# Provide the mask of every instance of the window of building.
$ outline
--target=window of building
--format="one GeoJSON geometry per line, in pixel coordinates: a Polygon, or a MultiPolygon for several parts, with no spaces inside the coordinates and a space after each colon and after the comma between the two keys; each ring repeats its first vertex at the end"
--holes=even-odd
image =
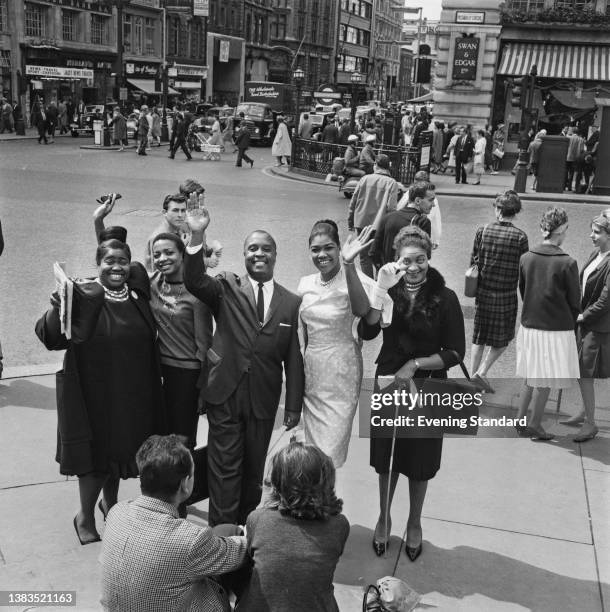
{"type": "Polygon", "coordinates": [[[508,0],[507,4],[507,8],[511,10],[527,13],[529,12],[538,11],[543,9],[545,4],[544,0],[508,0]]]}
{"type": "Polygon", "coordinates": [[[131,51],[132,45],[132,16],[129,14],[123,14],[123,50],[128,53],[132,52],[131,51]]]}
{"type": "Polygon", "coordinates": [[[109,18],[98,14],[91,14],[91,43],[94,44],[105,45],[109,44],[109,18]]]}
{"type": "Polygon", "coordinates": [[[0,31],[5,31],[8,29],[7,14],[7,0],[0,0],[0,31]]]}
{"type": "Polygon", "coordinates": [[[76,41],[76,22],[78,15],[75,11],[67,10],[63,9],[62,12],[62,36],[63,40],[72,41],[76,41]]]}
{"type": "Polygon", "coordinates": [[[287,17],[284,13],[284,15],[274,15],[274,20],[271,26],[271,38],[276,39],[284,40],[286,36],[287,17]]]}
{"type": "Polygon", "coordinates": [[[224,27],[225,25],[226,27],[226,8],[222,2],[220,6],[219,21],[219,25],[224,27]]]}
{"type": "Polygon", "coordinates": [[[590,2],[586,0],[555,0],[555,8],[571,8],[577,10],[582,10],[588,6],[590,2]]]}
{"type": "Polygon", "coordinates": [[[154,43],[155,35],[155,21],[151,18],[144,18],[144,55],[155,55],[155,47],[154,43]]]}
{"type": "Polygon", "coordinates": [[[179,23],[179,19],[176,17],[170,21],[170,43],[168,46],[168,54],[175,56],[179,55],[180,29],[179,23]]]}
{"type": "Polygon", "coordinates": [[[33,36],[42,37],[46,35],[47,31],[47,7],[42,5],[27,3],[25,5],[25,34],[28,36],[33,36]]]}

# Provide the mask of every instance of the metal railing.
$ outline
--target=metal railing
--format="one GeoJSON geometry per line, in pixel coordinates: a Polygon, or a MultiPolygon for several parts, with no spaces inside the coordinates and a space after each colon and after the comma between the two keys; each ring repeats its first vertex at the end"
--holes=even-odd
{"type": "MultiPolygon", "coordinates": [[[[334,157],[344,157],[346,146],[321,142],[306,139],[296,138],[294,144],[292,167],[311,173],[325,176],[332,172],[334,157]]],[[[376,154],[382,153],[388,156],[390,160],[390,174],[396,180],[406,185],[410,185],[413,181],[414,176],[419,168],[420,152],[419,147],[407,147],[379,144],[373,148],[376,154]]]]}

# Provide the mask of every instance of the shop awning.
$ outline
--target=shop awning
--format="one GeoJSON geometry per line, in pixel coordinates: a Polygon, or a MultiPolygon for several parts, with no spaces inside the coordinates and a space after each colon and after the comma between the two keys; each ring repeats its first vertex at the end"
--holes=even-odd
{"type": "MultiPolygon", "coordinates": [[[[137,89],[145,93],[150,94],[162,95],[163,91],[157,91],[155,85],[155,79],[127,79],[128,83],[137,89]]],[[[174,89],[168,86],[168,94],[174,95],[179,93],[174,89]]]]}
{"type": "Polygon", "coordinates": [[[201,90],[201,83],[192,81],[175,81],[173,86],[177,89],[192,90],[201,90]]]}
{"type": "Polygon", "coordinates": [[[527,43],[509,43],[503,49],[498,74],[514,76],[523,76],[529,73],[533,65],[537,66],[538,77],[550,78],[605,81],[610,81],[610,47],[527,43]]]}

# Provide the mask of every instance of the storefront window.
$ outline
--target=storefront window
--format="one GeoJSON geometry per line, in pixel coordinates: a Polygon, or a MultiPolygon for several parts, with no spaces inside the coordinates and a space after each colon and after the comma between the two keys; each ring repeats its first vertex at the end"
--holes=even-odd
{"type": "Polygon", "coordinates": [[[154,21],[152,18],[144,18],[145,38],[145,55],[155,55],[154,38],[154,34],[155,30],[154,21]]]}
{"type": "Polygon", "coordinates": [[[180,31],[178,18],[176,18],[171,21],[170,30],[170,47],[168,50],[169,54],[175,56],[179,55],[179,35],[180,31]]]}
{"type": "Polygon", "coordinates": [[[108,27],[109,18],[96,14],[91,14],[91,43],[95,44],[105,45],[109,44],[108,35],[109,28],[108,27]]]}
{"type": "Polygon", "coordinates": [[[555,0],[555,8],[561,9],[562,8],[567,8],[572,9],[581,10],[587,7],[591,3],[586,0],[555,0]]]}
{"type": "Polygon", "coordinates": [[[41,37],[46,36],[47,7],[41,5],[29,3],[25,3],[25,34],[28,36],[34,36],[41,37]]]}
{"type": "Polygon", "coordinates": [[[76,24],[78,16],[76,12],[69,10],[62,10],[62,36],[63,40],[72,41],[77,40],[76,31],[76,24]]]}

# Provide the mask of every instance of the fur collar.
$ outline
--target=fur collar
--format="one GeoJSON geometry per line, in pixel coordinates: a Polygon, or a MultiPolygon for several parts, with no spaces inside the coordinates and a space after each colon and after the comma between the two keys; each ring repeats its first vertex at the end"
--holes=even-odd
{"type": "Polygon", "coordinates": [[[394,307],[401,320],[401,327],[405,327],[410,335],[417,337],[426,336],[434,326],[442,299],[442,293],[446,285],[443,276],[434,268],[430,267],[427,274],[427,280],[425,284],[416,296],[412,304],[407,296],[402,279],[389,293],[394,302],[394,307]]]}

